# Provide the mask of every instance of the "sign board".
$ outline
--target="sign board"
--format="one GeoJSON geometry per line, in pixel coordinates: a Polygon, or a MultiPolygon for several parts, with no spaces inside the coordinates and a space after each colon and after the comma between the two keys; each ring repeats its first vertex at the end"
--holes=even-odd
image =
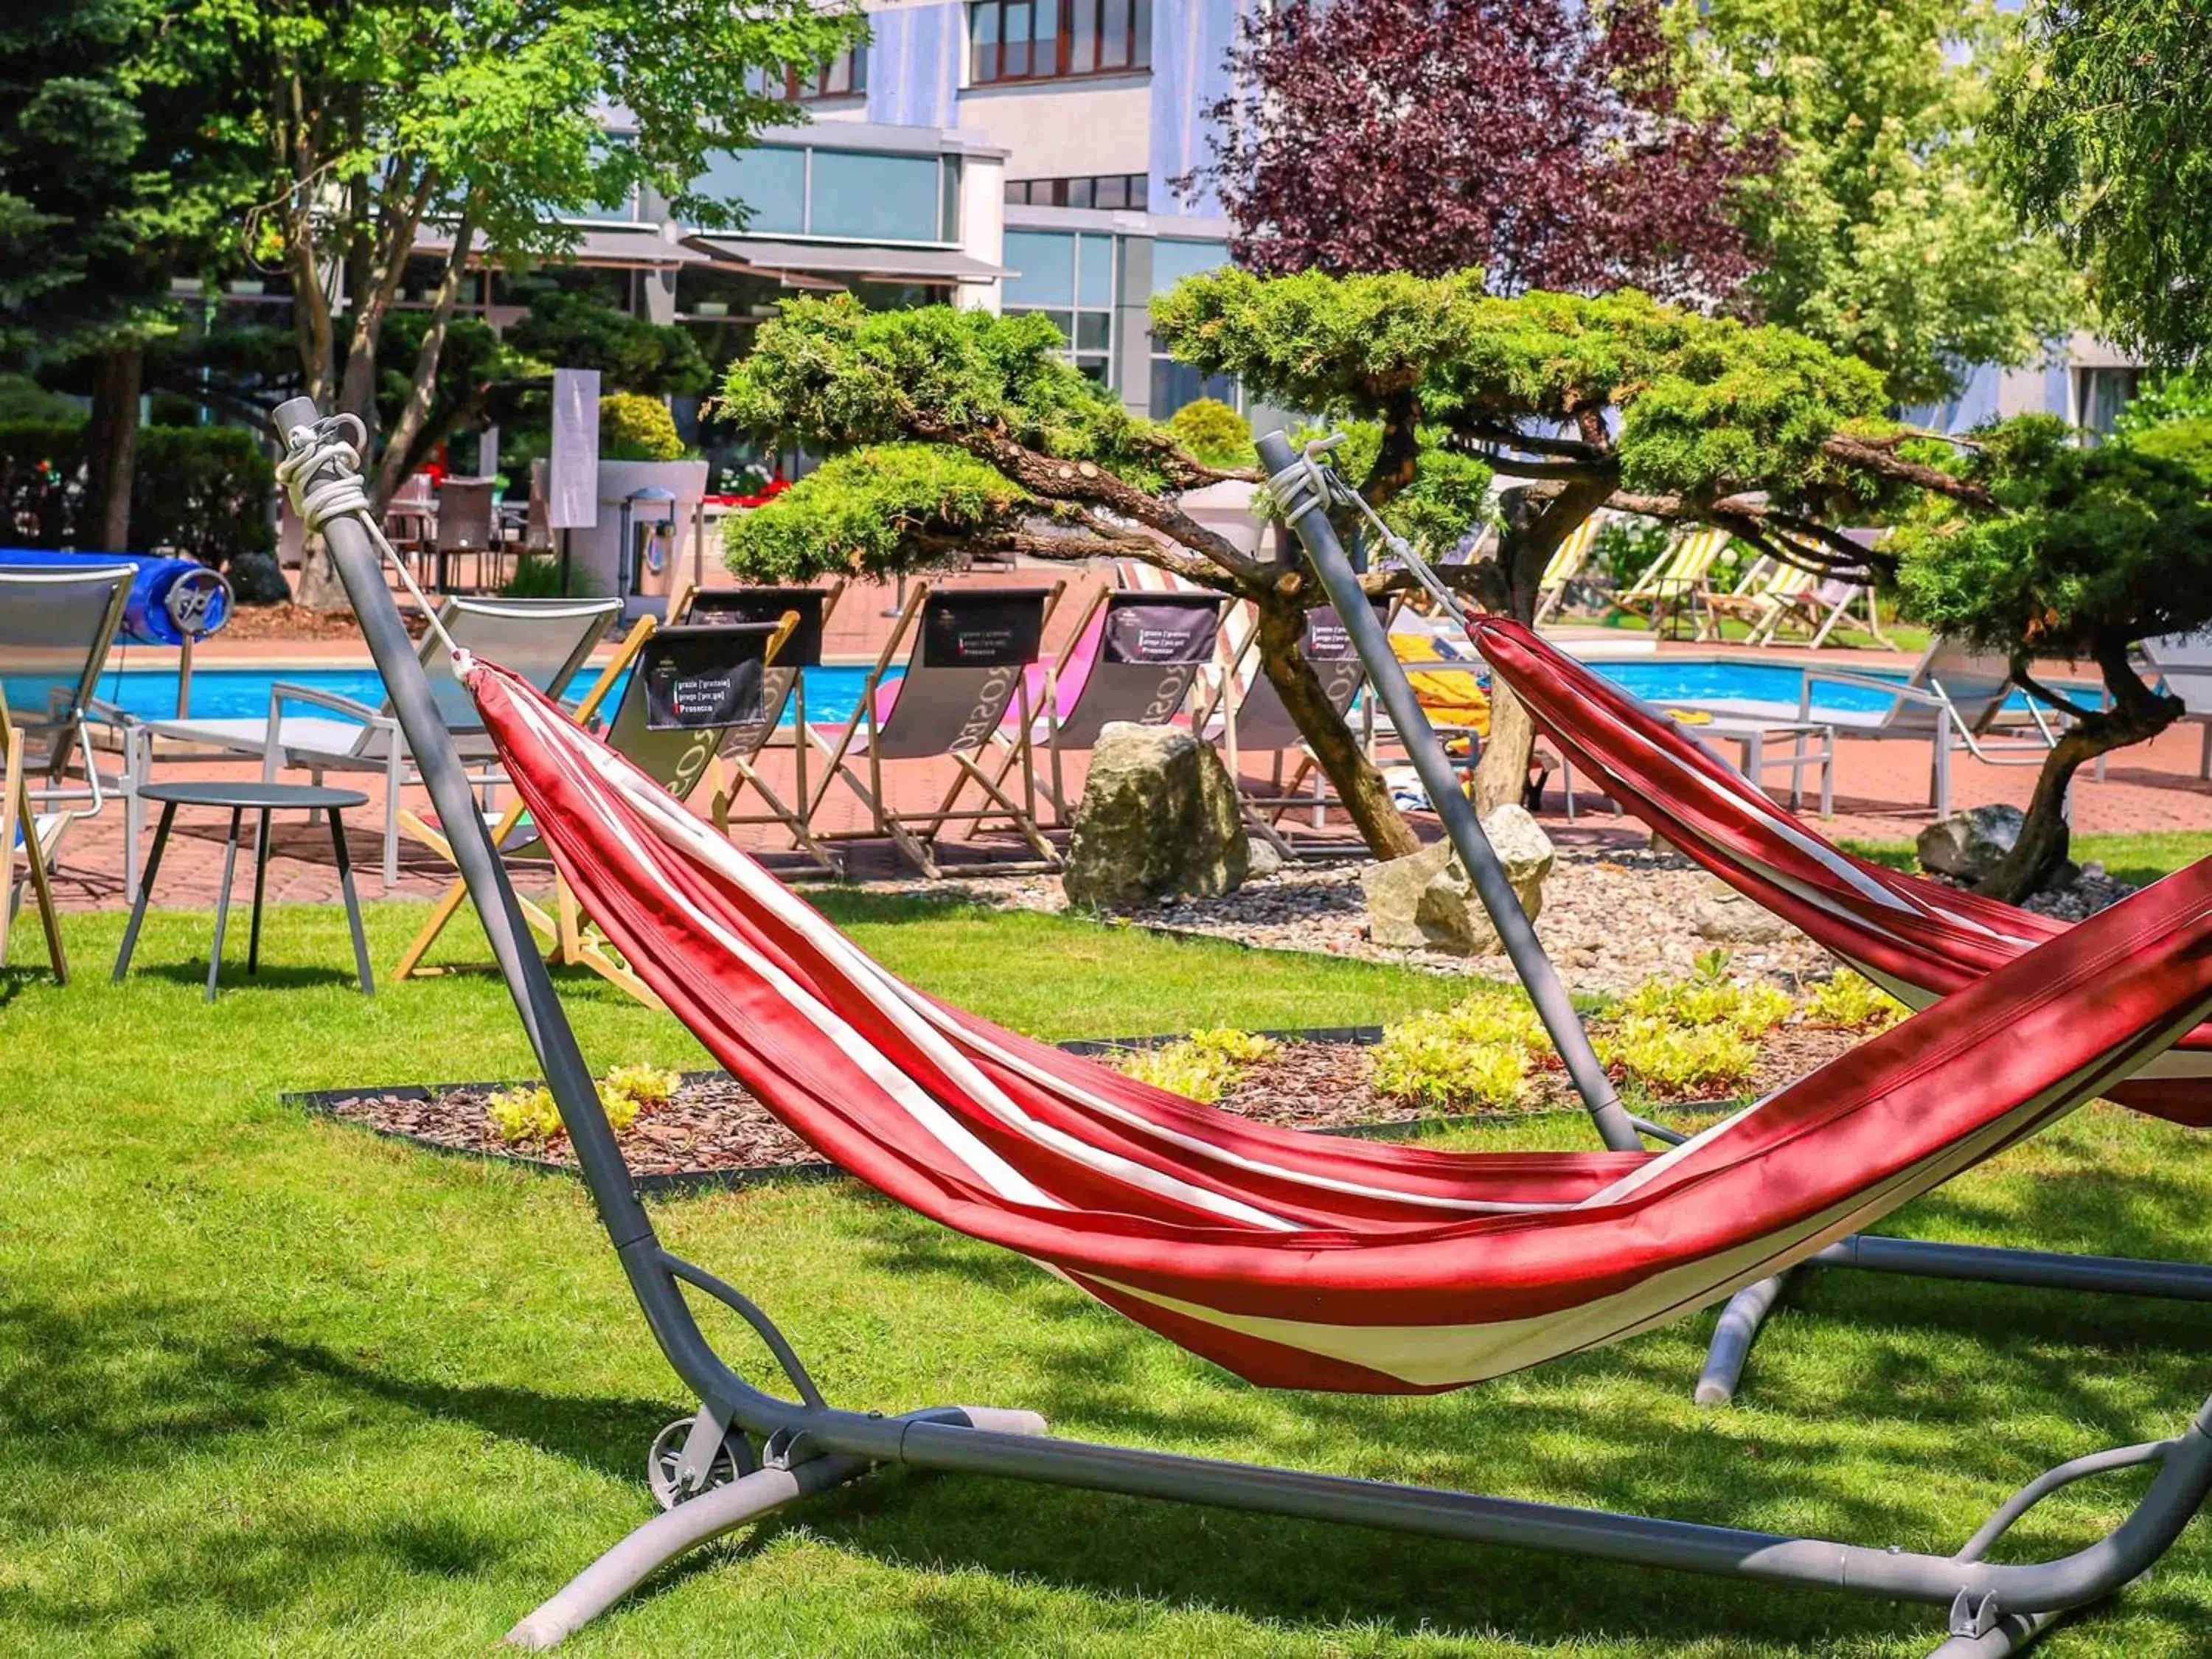
{"type": "Polygon", "coordinates": [[[672,628],[648,640],[641,653],[638,672],[643,682],[648,731],[717,729],[760,721],[763,718],[763,655],[771,627],[672,628]]]}
{"type": "Polygon", "coordinates": [[[1025,665],[1038,661],[1042,634],[1044,591],[971,590],[945,590],[928,596],[921,621],[921,666],[936,668],[1025,665]]]}
{"type": "Polygon", "coordinates": [[[551,447],[548,485],[548,527],[555,530],[596,526],[598,513],[599,413],[600,375],[597,370],[556,369],[553,378],[551,447]]]}
{"type": "Polygon", "coordinates": [[[1102,642],[1103,661],[1119,665],[1184,665],[1205,663],[1213,655],[1221,614],[1221,602],[1210,597],[1182,595],[1116,596],[1110,597],[1102,642]]]}

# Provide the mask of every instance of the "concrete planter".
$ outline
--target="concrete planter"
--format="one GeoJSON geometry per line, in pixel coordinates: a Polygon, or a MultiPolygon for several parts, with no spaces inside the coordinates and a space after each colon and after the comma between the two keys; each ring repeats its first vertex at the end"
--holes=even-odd
{"type": "MultiPolygon", "coordinates": [[[[707,490],[708,467],[705,461],[641,462],[600,459],[597,475],[598,523],[593,526],[568,531],[572,583],[579,592],[604,595],[617,592],[620,584],[623,506],[625,500],[641,489],[663,489],[673,496],[674,526],[659,531],[660,569],[650,569],[641,553],[626,599],[626,616],[659,607],[676,586],[692,578],[695,554],[702,567],[715,562],[715,550],[696,544],[700,505],[707,490]]],[[[641,550],[635,523],[665,521],[672,504],[665,499],[637,505],[632,533],[641,550]]]]}

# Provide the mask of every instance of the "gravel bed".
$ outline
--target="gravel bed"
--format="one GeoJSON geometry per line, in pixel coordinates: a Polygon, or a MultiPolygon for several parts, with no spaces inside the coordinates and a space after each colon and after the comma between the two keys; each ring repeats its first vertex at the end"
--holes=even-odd
{"type": "MultiPolygon", "coordinates": [[[[1709,878],[1688,860],[1668,850],[1560,848],[1548,880],[1536,932],[1571,990],[1618,994],[1654,978],[1685,978],[1715,945],[1698,933],[1691,916],[1709,878]]],[[[1515,977],[1503,954],[1469,958],[1433,952],[1378,948],[1369,940],[1358,861],[1285,867],[1221,899],[1176,899],[1134,912],[1129,920],[1144,926],[1217,937],[1264,948],[1319,952],[1510,981],[1515,977]]],[[[1790,988],[1828,975],[1833,964],[1825,951],[1794,931],[1775,944],[1728,945],[1731,976],[1771,981],[1790,988]]],[[[1047,912],[1067,908],[1058,880],[1048,876],[963,880],[960,892],[981,902],[1047,912]]],[[[870,884],[877,890],[943,891],[942,884],[896,882],[870,884]]]]}

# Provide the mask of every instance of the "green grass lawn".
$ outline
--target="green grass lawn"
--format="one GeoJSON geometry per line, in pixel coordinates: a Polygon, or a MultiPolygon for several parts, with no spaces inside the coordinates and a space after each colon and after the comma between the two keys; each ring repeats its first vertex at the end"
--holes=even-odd
{"type": "MultiPolygon", "coordinates": [[[[651,1510],[641,1469],[649,1437],[691,1407],[653,1348],[580,1188],[571,1181],[425,1154],[284,1107],[284,1090],[530,1074],[534,1067],[495,980],[453,977],[356,995],[335,910],[272,910],[263,980],[200,1004],[208,918],[155,913],[127,987],[106,984],[120,917],[70,918],[79,983],[58,990],[35,972],[36,930],[20,924],[0,989],[0,1091],[7,1153],[0,1200],[0,1655],[489,1655],[510,1623],[651,1510]]],[[[848,1184],[790,1182],[655,1205],[667,1241],[762,1299],[839,1403],[890,1410],[956,1399],[1036,1407],[1077,1436],[1935,1550],[1954,1548],[2008,1489],[2058,1457],[2176,1431],[2208,1388],[2203,1309],[1836,1273],[1803,1280],[1755,1358],[1742,1405],[1716,1415],[1688,1403],[1708,1318],[1455,1395],[1409,1401],[1270,1394],[1243,1386],[1115,1317],[1026,1262],[944,1231],[848,1184]]],[[[1929,1611],[1009,1483],[889,1473],[693,1557],[571,1644],[577,1655],[1210,1655],[1910,1656],[1933,1645],[1929,1611]]],[[[1038,917],[837,898],[834,908],[891,967],[984,1013],[1050,1036],[1372,1020],[1449,998],[1453,982],[1369,965],[1252,953],[1038,917]]],[[[1904,1212],[1893,1225],[1924,1236],[2212,1260],[2212,1159],[2183,1132],[2096,1108],[1904,1212]]],[[[2051,1656],[2201,1656],[2212,1620],[2212,1527],[2198,1523],[2151,1582],[2049,1640],[2051,1656]]],[[[568,975],[562,990],[592,1060],[701,1063],[687,1036],[586,975],[568,975]]],[[[2142,1481],[2130,1475],[2075,1488],[2034,1513],[2011,1549],[2061,1552],[2116,1521],[2142,1481]]],[[[1576,1118],[1461,1135],[1468,1146],[1590,1146],[1576,1118]]],[[[391,963],[422,911],[385,904],[369,916],[375,961],[391,963]]],[[[742,1362],[758,1350],[720,1321],[713,1331],[742,1362]]]]}

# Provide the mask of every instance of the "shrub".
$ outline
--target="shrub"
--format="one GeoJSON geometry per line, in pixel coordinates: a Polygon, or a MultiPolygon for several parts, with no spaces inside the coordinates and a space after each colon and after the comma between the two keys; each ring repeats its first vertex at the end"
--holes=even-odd
{"type": "Polygon", "coordinates": [[[242,605],[270,605],[288,603],[293,596],[275,556],[266,552],[256,551],[240,554],[230,561],[226,573],[236,600],[242,605]]]}
{"type": "Polygon", "coordinates": [[[1528,1047],[1516,1034],[1490,1040],[1470,1040],[1463,1024],[1454,1018],[1454,1010],[1416,1015],[1389,1026],[1370,1057],[1370,1081],[1377,1093],[1427,1109],[1503,1109],[1515,1103],[1528,1074],[1528,1047]]]}
{"type": "Polygon", "coordinates": [[[1622,998],[1618,1010],[1624,1018],[1649,1019],[1688,1030],[1725,1024],[1747,1036],[1756,1036],[1781,1023],[1793,1011],[1791,999],[1777,987],[1764,982],[1744,986],[1721,980],[1703,979],[1688,982],[1651,981],[1622,998]]]}
{"type": "Polygon", "coordinates": [[[604,1086],[634,1100],[641,1106],[656,1106],[666,1103],[682,1085],[682,1075],[674,1071],[645,1063],[613,1066],[602,1080],[604,1086]]]}
{"type": "Polygon", "coordinates": [[[660,399],[640,393],[619,392],[603,396],[599,402],[601,458],[611,460],[665,462],[681,459],[685,450],[669,410],[660,399]]]}
{"type": "Polygon", "coordinates": [[[1750,1075],[1757,1060],[1757,1047],[1732,1024],[1717,1024],[1690,1029],[1654,1016],[1627,1017],[1593,1040],[1601,1061],[1657,1096],[1708,1095],[1741,1082],[1750,1075]]]}
{"type": "Polygon", "coordinates": [[[485,1103],[485,1115],[489,1127],[500,1139],[510,1144],[529,1141],[547,1142],[565,1131],[550,1089],[541,1085],[495,1091],[485,1103]]]}
{"type": "Polygon", "coordinates": [[[1804,1005],[1805,1018],[1812,1024],[1853,1030],[1885,1029],[1905,1017],[1908,1011],[1898,1000],[1864,976],[1848,969],[1839,969],[1830,979],[1818,986],[1804,1005]]]}
{"type": "Polygon", "coordinates": [[[1241,1079],[1247,1067],[1274,1054],[1279,1046],[1269,1039],[1229,1027],[1193,1031],[1188,1038],[1128,1055],[1120,1064],[1120,1069],[1133,1079],[1206,1104],[1216,1102],[1241,1079]]]}
{"type": "Polygon", "coordinates": [[[1199,460],[1218,466],[1243,466],[1255,465],[1253,432],[1248,419],[1226,403],[1215,398],[1201,398],[1182,406],[1166,422],[1168,430],[1176,441],[1199,460]]]}
{"type": "MultiPolygon", "coordinates": [[[[133,550],[172,550],[221,568],[243,554],[272,552],[276,541],[270,513],[274,487],[273,468],[252,433],[241,427],[142,427],[132,492],[131,538],[133,550]]],[[[0,422],[0,517],[10,539],[42,548],[82,545],[85,428],[83,421],[36,420],[0,422]]]]}
{"type": "Polygon", "coordinates": [[[1419,1013],[1388,1026],[1370,1057],[1369,1079],[1378,1093],[1431,1109],[1501,1109],[1514,1104],[1527,1075],[1530,1052],[1548,1048],[1548,1040],[1530,1005],[1512,991],[1484,988],[1473,993],[1449,1009],[1419,1013]]]}
{"type": "Polygon", "coordinates": [[[500,595],[508,598],[564,598],[565,587],[558,557],[548,554],[525,554],[519,557],[513,572],[499,588],[500,595]]]}

